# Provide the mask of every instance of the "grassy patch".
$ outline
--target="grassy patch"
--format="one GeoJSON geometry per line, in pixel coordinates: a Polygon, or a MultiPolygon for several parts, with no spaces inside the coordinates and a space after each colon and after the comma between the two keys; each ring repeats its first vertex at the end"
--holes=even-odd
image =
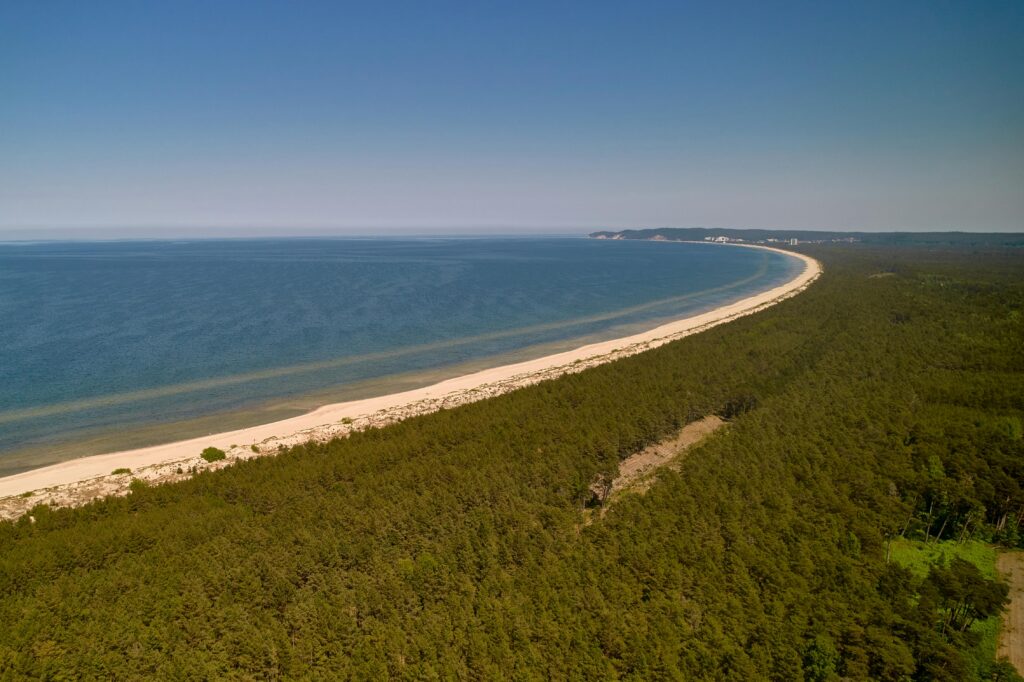
{"type": "Polygon", "coordinates": [[[996,550],[991,546],[979,541],[971,541],[961,544],[952,541],[932,542],[927,543],[920,541],[899,538],[893,540],[890,547],[890,559],[910,570],[919,578],[927,576],[929,568],[933,565],[947,563],[954,558],[959,558],[970,562],[976,566],[988,580],[996,577],[996,550]]]}
{"type": "MultiPolygon", "coordinates": [[[[947,564],[954,558],[959,558],[974,564],[987,580],[997,578],[996,563],[996,549],[992,546],[975,540],[960,544],[954,541],[928,542],[900,538],[892,541],[889,559],[910,570],[918,578],[925,579],[931,566],[947,564]]],[[[1001,616],[993,616],[984,620],[977,621],[969,628],[981,638],[977,645],[971,649],[963,652],[966,663],[977,679],[988,679],[992,666],[995,662],[999,630],[1001,625],[1001,616]]]]}
{"type": "Polygon", "coordinates": [[[980,679],[988,679],[991,669],[996,660],[998,637],[1001,625],[1001,616],[995,616],[975,623],[970,629],[980,636],[980,640],[973,650],[965,651],[964,656],[969,668],[974,670],[980,679]]]}
{"type": "Polygon", "coordinates": [[[129,468],[121,467],[113,470],[112,475],[130,474],[131,470],[129,468]]]}

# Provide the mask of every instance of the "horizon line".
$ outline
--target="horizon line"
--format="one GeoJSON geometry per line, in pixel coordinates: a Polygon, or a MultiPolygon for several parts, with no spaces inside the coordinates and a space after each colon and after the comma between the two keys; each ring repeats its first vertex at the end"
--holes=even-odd
{"type": "Polygon", "coordinates": [[[584,237],[596,233],[671,229],[735,231],[835,233],[866,234],[1024,234],[1024,226],[1017,229],[993,229],[973,230],[962,228],[930,229],[896,229],[877,230],[821,227],[813,228],[798,227],[646,226],[620,227],[592,226],[557,226],[475,225],[423,226],[399,225],[372,228],[314,225],[288,228],[273,226],[233,225],[229,226],[169,225],[66,226],[26,226],[15,228],[0,227],[0,243],[110,241],[160,241],[177,239],[200,240],[273,239],[375,239],[420,237],[424,238],[539,237],[584,237]],[[99,234],[83,234],[92,231],[99,234]]]}

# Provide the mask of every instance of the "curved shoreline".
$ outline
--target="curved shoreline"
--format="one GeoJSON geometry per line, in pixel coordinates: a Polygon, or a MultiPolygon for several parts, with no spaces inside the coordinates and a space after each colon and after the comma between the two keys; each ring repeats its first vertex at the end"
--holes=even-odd
{"type": "Polygon", "coordinates": [[[478,371],[417,389],[370,398],[325,405],[303,415],[255,426],[148,447],[80,458],[0,478],[0,519],[18,517],[40,502],[57,506],[75,506],[103,496],[126,493],[133,477],[158,484],[188,477],[191,471],[221,468],[241,459],[274,454],[282,448],[312,440],[324,441],[364,428],[389,424],[403,419],[500,395],[535,383],[636,354],[751,313],[757,312],[802,291],[822,273],[821,264],[804,254],[768,247],[736,244],[731,245],[775,251],[802,260],[805,268],[793,279],[781,285],[708,312],[670,322],[644,332],[530,360],[478,371]],[[209,464],[198,456],[202,449],[213,446],[227,451],[227,459],[209,464]],[[113,469],[131,469],[131,475],[112,475],[113,469]]]}

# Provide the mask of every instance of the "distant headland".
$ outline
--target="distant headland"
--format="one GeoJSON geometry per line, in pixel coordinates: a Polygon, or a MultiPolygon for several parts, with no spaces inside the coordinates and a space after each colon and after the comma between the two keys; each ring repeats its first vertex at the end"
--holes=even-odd
{"type": "Polygon", "coordinates": [[[878,245],[1024,247],[1024,232],[1010,233],[938,232],[861,232],[759,229],[717,229],[697,227],[689,228],[663,228],[632,229],[617,231],[598,231],[590,233],[589,237],[595,239],[710,242],[759,244],[764,245],[794,245],[802,243],[860,243],[878,245]]]}

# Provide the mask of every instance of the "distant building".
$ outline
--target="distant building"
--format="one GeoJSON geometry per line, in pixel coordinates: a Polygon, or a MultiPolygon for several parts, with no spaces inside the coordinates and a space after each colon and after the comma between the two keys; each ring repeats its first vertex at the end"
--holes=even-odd
{"type": "Polygon", "coordinates": [[[791,246],[795,246],[799,243],[797,238],[792,238],[788,241],[791,246]]]}
{"type": "Polygon", "coordinates": [[[743,243],[747,241],[742,238],[732,238],[725,236],[708,236],[704,237],[704,241],[716,243],[743,243]]]}

